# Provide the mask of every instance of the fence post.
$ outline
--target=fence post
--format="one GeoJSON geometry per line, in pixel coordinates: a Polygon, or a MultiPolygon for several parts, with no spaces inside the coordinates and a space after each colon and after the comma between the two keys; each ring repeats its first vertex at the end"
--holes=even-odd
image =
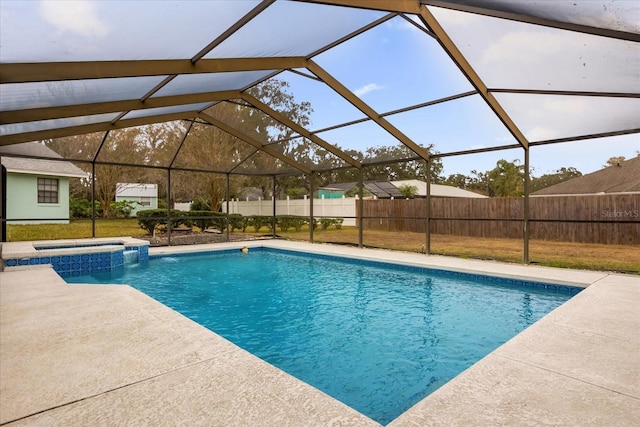
{"type": "Polygon", "coordinates": [[[276,226],[277,222],[276,217],[276,190],[277,184],[276,175],[273,175],[273,190],[272,199],[273,207],[272,228],[272,237],[275,238],[276,236],[276,226]]]}
{"type": "Polygon", "coordinates": [[[529,202],[530,178],[529,147],[524,147],[524,184],[524,190],[523,235],[523,260],[524,264],[529,264],[529,202]]]}
{"type": "Polygon", "coordinates": [[[358,244],[361,249],[363,246],[363,207],[364,209],[363,199],[364,191],[363,193],[364,186],[363,176],[364,177],[363,169],[361,167],[359,177],[359,188],[358,195],[359,211],[358,215],[359,229],[358,231],[359,235],[359,242],[358,244]]]}
{"type": "Polygon", "coordinates": [[[431,218],[431,177],[430,173],[431,163],[430,157],[426,162],[426,184],[425,197],[426,201],[425,220],[426,231],[425,238],[425,254],[430,255],[431,234],[430,230],[431,218]]]}
{"type": "Polygon", "coordinates": [[[226,192],[225,196],[226,206],[226,239],[228,243],[230,240],[230,205],[229,201],[230,189],[230,175],[228,172],[226,175],[226,192]]]}
{"type": "Polygon", "coordinates": [[[310,194],[309,213],[309,234],[310,232],[309,238],[311,243],[315,242],[314,241],[314,230],[313,223],[314,219],[313,208],[313,203],[314,197],[313,197],[315,181],[315,177],[312,172],[310,175],[310,190],[311,196],[310,194]]]}

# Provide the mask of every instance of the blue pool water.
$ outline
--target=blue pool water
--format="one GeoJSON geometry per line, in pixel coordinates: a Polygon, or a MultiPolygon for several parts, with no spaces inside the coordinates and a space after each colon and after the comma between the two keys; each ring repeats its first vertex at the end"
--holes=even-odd
{"type": "Polygon", "coordinates": [[[148,263],[128,265],[118,271],[66,278],[70,283],[127,283],[224,337],[261,358],[308,383],[383,424],[388,423],[410,407],[550,311],[569,299],[577,290],[547,290],[534,287],[534,283],[501,284],[471,276],[430,270],[257,248],[245,253],[230,251],[194,255],[151,258],[148,263]]]}

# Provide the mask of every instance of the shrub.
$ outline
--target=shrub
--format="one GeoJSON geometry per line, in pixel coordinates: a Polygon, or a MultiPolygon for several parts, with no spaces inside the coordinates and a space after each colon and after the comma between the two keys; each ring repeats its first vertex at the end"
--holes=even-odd
{"type": "Polygon", "coordinates": [[[320,221],[321,226],[322,230],[325,230],[329,228],[334,222],[333,218],[321,218],[320,221]]]}
{"type": "Polygon", "coordinates": [[[344,220],[343,218],[321,218],[320,221],[320,225],[321,223],[322,230],[324,230],[328,229],[332,225],[336,227],[336,229],[341,229],[342,224],[344,220]]]}
{"type": "Polygon", "coordinates": [[[116,218],[129,218],[134,207],[138,202],[133,201],[129,201],[123,200],[125,201],[111,202],[110,205],[110,216],[116,218]]]}
{"type": "MultiPolygon", "coordinates": [[[[167,214],[167,210],[163,209],[153,209],[151,210],[145,210],[137,213],[137,221],[141,228],[145,230],[150,234],[153,234],[156,227],[160,225],[167,225],[168,221],[167,214]]],[[[171,213],[173,227],[177,227],[184,224],[187,227],[191,227],[191,222],[187,212],[178,210],[172,210],[171,213]]]]}
{"type": "MultiPolygon", "coordinates": [[[[69,202],[69,213],[71,218],[74,219],[91,218],[92,216],[91,201],[87,199],[77,199],[71,198],[69,202]]],[[[95,205],[96,217],[101,217],[103,212],[102,213],[102,208],[99,202],[95,201],[94,203],[95,205]]]]}
{"type": "MultiPolygon", "coordinates": [[[[192,221],[189,216],[189,212],[185,211],[178,210],[172,209],[171,212],[172,226],[175,227],[186,226],[184,227],[190,228],[192,225],[192,221]]],[[[165,212],[166,214],[166,209],[165,212]]]]}
{"type": "Polygon", "coordinates": [[[278,216],[276,221],[277,225],[280,229],[280,230],[285,232],[289,230],[293,225],[293,217],[289,216],[278,216]]]}
{"type": "Polygon", "coordinates": [[[137,221],[141,228],[147,231],[148,234],[153,234],[156,226],[161,225],[167,225],[167,211],[163,209],[153,209],[151,210],[147,210],[141,211],[137,213],[137,221]]]}
{"type": "Polygon", "coordinates": [[[285,232],[289,230],[292,226],[296,231],[300,231],[303,226],[308,223],[308,218],[304,217],[296,216],[278,216],[277,219],[277,223],[281,230],[285,232]]]}
{"type": "Polygon", "coordinates": [[[211,211],[211,207],[210,207],[208,202],[202,197],[196,197],[190,206],[190,211],[211,211]]]}
{"type": "Polygon", "coordinates": [[[245,232],[249,224],[248,218],[236,213],[237,214],[230,214],[229,217],[229,225],[232,232],[236,229],[242,230],[242,232],[245,232]]]}
{"type": "Polygon", "coordinates": [[[206,210],[192,210],[188,212],[190,219],[191,224],[195,226],[204,231],[205,229],[214,225],[214,219],[212,218],[213,212],[206,210]]]}
{"type": "Polygon", "coordinates": [[[212,220],[213,224],[212,225],[213,227],[221,232],[225,231],[227,227],[227,217],[226,213],[219,212],[216,212],[212,213],[214,217],[212,220]]]}
{"type": "Polygon", "coordinates": [[[272,216],[263,216],[255,215],[249,217],[249,225],[253,226],[256,233],[263,227],[267,227],[272,232],[272,216]]]}

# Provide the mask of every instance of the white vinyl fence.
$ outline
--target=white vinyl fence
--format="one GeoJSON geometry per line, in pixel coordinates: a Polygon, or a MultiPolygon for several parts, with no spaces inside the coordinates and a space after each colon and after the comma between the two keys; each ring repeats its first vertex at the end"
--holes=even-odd
{"type": "MultiPolygon", "coordinates": [[[[356,206],[357,198],[349,198],[343,197],[335,199],[328,199],[322,198],[313,200],[314,217],[344,218],[343,226],[355,226],[356,206]]],[[[238,213],[245,216],[252,215],[260,215],[269,216],[273,215],[273,199],[252,201],[241,201],[237,199],[233,199],[229,201],[229,213],[238,213]]],[[[310,200],[305,195],[305,199],[296,199],[276,200],[276,215],[287,215],[308,217],[310,214],[310,200]]],[[[222,211],[226,213],[227,203],[223,201],[222,206],[222,211]]]]}

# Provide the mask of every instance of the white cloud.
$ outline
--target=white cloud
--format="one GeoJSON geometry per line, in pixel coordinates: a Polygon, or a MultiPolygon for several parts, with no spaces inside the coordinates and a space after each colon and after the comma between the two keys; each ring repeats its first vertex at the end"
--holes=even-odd
{"type": "Polygon", "coordinates": [[[527,139],[530,141],[542,141],[551,139],[555,139],[558,135],[558,132],[554,129],[542,127],[534,127],[526,132],[527,139]]]}
{"type": "Polygon", "coordinates": [[[586,103],[584,99],[575,97],[576,98],[570,98],[564,99],[560,98],[556,99],[551,98],[547,99],[544,103],[544,109],[552,113],[561,113],[567,115],[581,115],[585,112],[587,108],[586,103]]]}
{"type": "Polygon", "coordinates": [[[354,90],[354,94],[360,97],[370,92],[384,89],[384,86],[379,85],[375,83],[371,83],[359,88],[354,90]]]}
{"type": "Polygon", "coordinates": [[[505,60],[523,66],[540,63],[540,58],[548,58],[557,53],[567,49],[567,44],[558,33],[546,33],[539,30],[537,31],[522,31],[507,33],[496,42],[490,45],[483,53],[481,65],[496,64],[503,64],[505,60]]]}
{"type": "Polygon", "coordinates": [[[109,31],[108,26],[100,20],[98,11],[95,4],[86,0],[70,0],[64,1],[42,0],[40,6],[40,13],[44,20],[56,27],[59,31],[63,32],[68,31],[82,36],[89,37],[94,36],[103,37],[107,35],[109,31]]]}

